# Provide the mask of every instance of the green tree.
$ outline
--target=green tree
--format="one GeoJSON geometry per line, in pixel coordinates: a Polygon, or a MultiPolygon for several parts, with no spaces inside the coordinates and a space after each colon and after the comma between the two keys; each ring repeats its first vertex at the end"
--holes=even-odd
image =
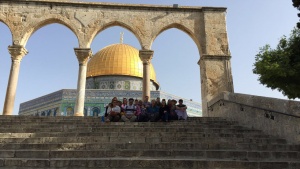
{"type": "MultiPolygon", "coordinates": [[[[293,6],[299,10],[300,10],[300,0],[292,0],[293,4],[293,6]]],[[[300,22],[298,22],[297,25],[298,28],[300,28],[300,22]]],[[[300,17],[300,13],[298,13],[298,17],[300,17]]]]}
{"type": "Polygon", "coordinates": [[[299,9],[300,5],[300,0],[292,0],[293,4],[294,7],[299,9]]]}
{"type": "Polygon", "coordinates": [[[266,45],[260,49],[259,53],[256,56],[254,66],[253,73],[258,74],[260,83],[272,89],[277,89],[290,99],[300,98],[300,29],[293,29],[289,38],[285,36],[282,37],[279,42],[276,49],[271,49],[270,45],[266,45]]]}

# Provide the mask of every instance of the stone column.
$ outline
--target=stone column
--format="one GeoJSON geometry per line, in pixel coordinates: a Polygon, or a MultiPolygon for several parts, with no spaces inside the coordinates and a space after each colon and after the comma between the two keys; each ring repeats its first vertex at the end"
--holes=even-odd
{"type": "Polygon", "coordinates": [[[18,45],[12,45],[14,46],[9,46],[8,49],[11,56],[12,61],[9,79],[7,88],[6,95],[3,112],[3,115],[12,115],[13,111],[15,98],[17,85],[18,81],[19,71],[20,67],[20,63],[23,57],[28,53],[26,49],[22,46],[18,45]]]}
{"type": "Polygon", "coordinates": [[[207,8],[202,10],[202,13],[199,21],[197,38],[199,42],[201,50],[200,51],[201,55],[198,64],[200,65],[201,83],[202,107],[203,116],[205,117],[210,116],[208,110],[207,103],[212,99],[222,92],[226,91],[233,92],[233,87],[231,69],[230,63],[231,55],[228,42],[226,20],[226,9],[216,12],[207,8]]]}
{"type": "Polygon", "coordinates": [[[198,64],[200,65],[201,79],[201,84],[202,106],[202,112],[204,117],[209,117],[209,115],[207,109],[207,104],[210,100],[223,91],[234,92],[230,60],[231,56],[221,55],[203,55],[199,61],[198,64]]]}
{"type": "Polygon", "coordinates": [[[79,70],[77,88],[77,94],[76,101],[75,105],[74,116],[84,116],[84,105],[85,95],[86,77],[87,65],[88,59],[92,56],[92,52],[90,48],[74,48],[75,52],[76,55],[79,62],[79,70]]]}
{"type": "Polygon", "coordinates": [[[140,50],[139,52],[139,56],[143,63],[143,92],[142,99],[146,98],[145,97],[145,96],[149,96],[149,100],[151,98],[150,95],[150,66],[151,60],[153,56],[154,51],[150,50],[140,50]]]}

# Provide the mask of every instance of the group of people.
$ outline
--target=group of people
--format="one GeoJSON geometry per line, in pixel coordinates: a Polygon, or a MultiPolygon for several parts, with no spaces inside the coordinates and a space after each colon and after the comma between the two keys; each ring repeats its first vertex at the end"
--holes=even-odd
{"type": "Polygon", "coordinates": [[[175,100],[170,100],[166,101],[165,99],[160,100],[160,98],[153,100],[149,101],[149,96],[145,96],[144,101],[131,98],[130,97],[127,101],[127,97],[122,99],[124,100],[120,101],[115,97],[113,98],[111,102],[107,105],[105,113],[105,121],[116,122],[149,122],[147,121],[153,122],[162,121],[167,122],[175,120],[187,120],[187,111],[186,113],[187,106],[183,104],[183,100],[181,98],[178,102],[175,100]]]}

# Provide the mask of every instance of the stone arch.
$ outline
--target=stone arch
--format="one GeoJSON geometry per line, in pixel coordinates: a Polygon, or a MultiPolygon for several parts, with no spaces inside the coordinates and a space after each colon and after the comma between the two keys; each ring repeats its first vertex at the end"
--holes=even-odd
{"type": "Polygon", "coordinates": [[[58,107],[54,109],[53,112],[53,116],[56,116],[58,112],[59,108],[58,107]]]}
{"type": "Polygon", "coordinates": [[[108,23],[107,23],[103,25],[103,26],[99,28],[101,29],[95,29],[97,30],[93,32],[90,39],[87,44],[87,46],[90,46],[95,37],[100,33],[106,29],[111,28],[109,27],[119,26],[126,29],[132,33],[137,39],[139,42],[141,48],[142,46],[142,41],[140,37],[137,33],[132,27],[128,25],[123,22],[117,21],[113,21],[108,23]]]}
{"type": "Polygon", "coordinates": [[[46,112],[44,110],[41,114],[41,116],[46,116],[46,112]]]}
{"type": "Polygon", "coordinates": [[[100,116],[100,108],[98,107],[94,107],[92,110],[92,116],[95,117],[100,116]]]}
{"type": "Polygon", "coordinates": [[[201,84],[200,69],[197,63],[200,57],[198,47],[196,43],[184,31],[174,28],[163,30],[156,38],[151,47],[154,52],[154,55],[151,61],[155,66],[158,78],[161,86],[173,86],[177,88],[176,95],[187,99],[191,99],[197,102],[201,102],[201,84]],[[166,72],[181,70],[176,73],[176,76],[183,77],[187,80],[181,81],[177,81],[172,78],[167,80],[163,76],[165,72],[164,70],[169,70],[166,72]],[[169,60],[167,65],[159,60],[165,59],[169,60]],[[194,90],[188,90],[192,88],[194,90]]]}
{"type": "Polygon", "coordinates": [[[69,107],[71,106],[67,107],[66,112],[66,116],[73,116],[74,115],[74,111],[73,107],[69,107]]]}
{"type": "Polygon", "coordinates": [[[52,111],[50,110],[45,111],[47,112],[47,116],[52,116],[52,111]]]}
{"type": "Polygon", "coordinates": [[[186,33],[187,35],[188,33],[188,36],[192,38],[192,39],[196,45],[199,51],[199,54],[203,53],[201,52],[201,48],[200,43],[198,40],[195,35],[195,33],[183,25],[178,23],[174,23],[170,24],[166,26],[161,29],[154,35],[150,41],[150,50],[151,48],[153,43],[156,38],[163,32],[169,29],[174,28],[178,29],[186,33]]]}
{"type": "Polygon", "coordinates": [[[45,26],[56,23],[60,24],[67,27],[69,29],[74,33],[78,41],[78,45],[80,44],[79,39],[79,37],[76,30],[76,26],[74,24],[67,20],[61,17],[53,16],[48,17],[50,18],[39,20],[40,21],[36,21],[32,22],[35,24],[31,24],[26,28],[25,29],[23,33],[23,37],[21,40],[20,44],[24,46],[25,46],[31,36],[38,30],[44,27],[45,26]]]}

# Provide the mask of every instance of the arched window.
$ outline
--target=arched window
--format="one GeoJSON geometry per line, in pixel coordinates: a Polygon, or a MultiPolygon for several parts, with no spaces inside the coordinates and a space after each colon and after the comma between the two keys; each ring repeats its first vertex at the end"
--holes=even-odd
{"type": "Polygon", "coordinates": [[[92,110],[92,114],[95,118],[96,117],[100,115],[100,109],[98,107],[94,107],[92,110]]]}

